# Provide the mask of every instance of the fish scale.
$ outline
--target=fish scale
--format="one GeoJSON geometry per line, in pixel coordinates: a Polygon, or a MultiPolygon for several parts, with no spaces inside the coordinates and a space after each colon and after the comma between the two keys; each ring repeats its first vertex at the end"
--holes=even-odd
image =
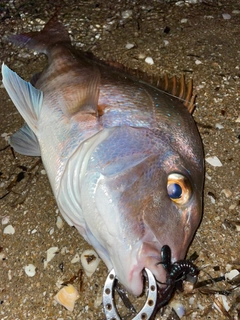
{"type": "Polygon", "coordinates": [[[48,57],[48,65],[44,70],[33,77],[31,84],[25,81],[3,64],[2,69],[3,83],[13,102],[25,120],[25,125],[10,138],[10,143],[17,152],[32,156],[41,155],[56,201],[63,216],[70,225],[75,226],[83,237],[93,246],[107,266],[109,270],[113,269],[118,279],[128,291],[135,295],[141,294],[143,287],[142,271],[147,268],[159,282],[164,283],[166,279],[166,271],[159,262],[161,261],[160,250],[165,245],[169,245],[172,253],[172,262],[184,259],[187,250],[202,217],[202,196],[204,171],[202,142],[191,114],[193,106],[192,81],[187,89],[182,78],[179,85],[175,77],[170,82],[165,78],[164,89],[171,88],[172,92],[181,98],[186,98],[186,102],[182,103],[179,98],[160,90],[158,86],[146,82],[139,72],[139,79],[130,71],[120,69],[118,64],[114,63],[110,66],[77,50],[72,46],[66,30],[55,15],[45,26],[42,31],[10,36],[9,40],[17,45],[26,46],[32,50],[45,53],[48,57]]]}

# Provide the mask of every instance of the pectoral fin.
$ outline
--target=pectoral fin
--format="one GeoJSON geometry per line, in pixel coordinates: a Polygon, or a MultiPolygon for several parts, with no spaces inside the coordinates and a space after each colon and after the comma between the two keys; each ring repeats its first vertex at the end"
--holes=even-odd
{"type": "Polygon", "coordinates": [[[43,97],[43,93],[35,88],[28,82],[25,81],[3,63],[2,66],[2,75],[3,79],[2,81],[11,99],[22,116],[32,130],[36,133],[37,129],[37,122],[40,112],[42,105],[43,97]]]}
{"type": "Polygon", "coordinates": [[[36,136],[26,123],[25,123],[21,129],[19,130],[9,138],[9,142],[12,147],[13,147],[15,151],[21,154],[29,156],[40,156],[41,154],[39,144],[36,136]]]}

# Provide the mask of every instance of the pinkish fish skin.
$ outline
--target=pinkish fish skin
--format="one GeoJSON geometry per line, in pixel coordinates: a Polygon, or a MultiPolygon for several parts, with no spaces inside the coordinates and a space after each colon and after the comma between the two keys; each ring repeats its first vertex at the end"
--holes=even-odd
{"type": "Polygon", "coordinates": [[[24,81],[4,64],[2,68],[4,86],[27,124],[11,137],[10,143],[17,152],[33,156],[41,155],[55,198],[63,216],[68,223],[76,227],[84,238],[95,248],[109,269],[114,268],[119,281],[134,295],[140,295],[143,289],[142,274],[143,267],[150,269],[158,281],[165,282],[165,272],[161,265],[156,265],[160,260],[160,250],[163,245],[167,245],[171,248],[173,261],[184,258],[189,245],[200,222],[202,214],[202,196],[204,171],[202,142],[192,116],[179,100],[114,68],[108,67],[86,57],[71,45],[68,33],[56,17],[53,17],[41,32],[16,35],[10,37],[11,42],[44,53],[48,56],[48,65],[43,71],[32,78],[32,85],[24,81]]]}

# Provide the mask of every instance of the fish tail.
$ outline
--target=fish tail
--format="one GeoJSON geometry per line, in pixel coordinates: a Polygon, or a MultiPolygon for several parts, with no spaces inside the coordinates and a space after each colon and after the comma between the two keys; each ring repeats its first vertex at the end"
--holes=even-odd
{"type": "Polygon", "coordinates": [[[58,21],[57,13],[55,14],[40,32],[33,32],[25,33],[14,35],[10,35],[8,38],[9,41],[14,44],[21,47],[26,47],[35,51],[47,54],[48,49],[55,45],[57,43],[71,43],[69,35],[62,23],[58,21]]]}

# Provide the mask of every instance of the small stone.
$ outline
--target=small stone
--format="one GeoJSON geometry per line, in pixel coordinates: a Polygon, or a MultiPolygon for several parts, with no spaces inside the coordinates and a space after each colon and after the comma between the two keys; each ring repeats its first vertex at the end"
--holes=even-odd
{"type": "Polygon", "coordinates": [[[174,301],[170,303],[170,305],[174,310],[180,319],[181,318],[185,315],[186,312],[184,307],[182,303],[181,305],[181,303],[177,301],[174,301]]]}
{"type": "Polygon", "coordinates": [[[41,169],[41,174],[44,175],[46,175],[46,171],[43,169],[42,171],[41,169]]]}
{"type": "Polygon", "coordinates": [[[231,15],[227,13],[223,13],[225,14],[222,14],[223,19],[227,20],[231,19],[231,15]]]}
{"type": "Polygon", "coordinates": [[[132,10],[126,10],[121,12],[123,13],[121,14],[123,19],[126,19],[132,16],[132,10]]]}
{"type": "Polygon", "coordinates": [[[223,192],[226,197],[227,198],[231,197],[232,193],[229,189],[223,189],[222,192],[222,194],[223,192]]]}
{"type": "Polygon", "coordinates": [[[36,273],[35,269],[37,268],[32,264],[30,264],[24,267],[25,274],[26,273],[29,277],[33,277],[36,273]]]}
{"type": "Polygon", "coordinates": [[[2,218],[2,225],[8,224],[10,220],[9,216],[6,216],[2,218]]]}
{"type": "Polygon", "coordinates": [[[224,127],[224,126],[218,123],[214,126],[218,129],[223,129],[224,127]]]}
{"type": "Polygon", "coordinates": [[[149,64],[149,65],[153,65],[154,63],[153,59],[150,57],[146,57],[145,60],[145,62],[149,64]]]}
{"type": "Polygon", "coordinates": [[[127,43],[125,47],[127,48],[125,49],[130,49],[134,48],[134,44],[128,43],[127,43]]]}
{"type": "Polygon", "coordinates": [[[187,23],[188,21],[188,19],[184,18],[183,19],[182,18],[180,22],[183,23],[187,23]]]}
{"type": "Polygon", "coordinates": [[[59,215],[57,218],[57,220],[56,225],[58,229],[61,229],[63,226],[63,221],[59,215]]]}
{"type": "Polygon", "coordinates": [[[15,232],[15,230],[13,226],[11,225],[9,225],[5,227],[3,231],[4,234],[14,234],[15,232]]]}
{"type": "Polygon", "coordinates": [[[195,64],[198,65],[203,63],[201,61],[197,59],[196,61],[195,59],[195,64]]]}
{"type": "Polygon", "coordinates": [[[174,4],[177,6],[183,6],[185,4],[184,1],[178,1],[174,4]]]}
{"type": "MultiPolygon", "coordinates": [[[[140,59],[144,59],[146,57],[145,54],[141,53],[139,53],[138,58],[140,59]]],[[[239,122],[240,122],[240,121],[239,120],[239,122]]]]}

